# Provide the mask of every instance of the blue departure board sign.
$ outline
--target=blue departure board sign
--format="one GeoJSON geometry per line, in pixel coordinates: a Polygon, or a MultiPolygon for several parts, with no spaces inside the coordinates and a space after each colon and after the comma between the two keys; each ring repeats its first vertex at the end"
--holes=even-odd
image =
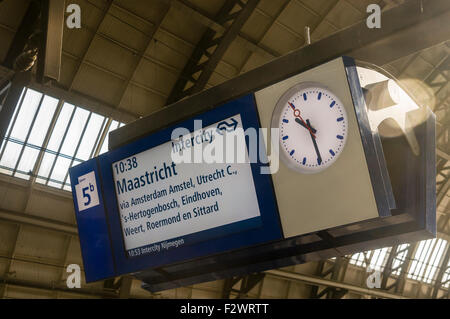
{"type": "Polygon", "coordinates": [[[82,252],[88,282],[108,277],[241,248],[281,239],[282,234],[270,175],[261,174],[262,162],[249,162],[248,143],[243,133],[247,128],[260,129],[253,95],[248,95],[132,143],[74,167],[70,171],[82,252]],[[195,161],[195,151],[199,145],[204,150],[225,133],[242,143],[244,161],[211,162],[195,161]],[[174,139],[173,130],[182,128],[184,133],[174,139]],[[191,161],[181,160],[187,153],[191,154],[191,161]],[[202,127],[196,127],[195,121],[201,121],[202,127]],[[109,265],[101,269],[102,264],[109,265]]]}

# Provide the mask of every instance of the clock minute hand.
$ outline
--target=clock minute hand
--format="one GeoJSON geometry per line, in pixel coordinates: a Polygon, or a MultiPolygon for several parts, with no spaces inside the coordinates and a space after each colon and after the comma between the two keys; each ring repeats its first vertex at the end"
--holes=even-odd
{"type": "MultiPolygon", "coordinates": [[[[305,128],[309,130],[308,126],[306,126],[304,122],[302,122],[299,118],[295,118],[295,122],[296,122],[305,128]]],[[[316,133],[316,130],[314,128],[310,127],[310,128],[312,132],[312,133],[316,133]]]]}
{"type": "MultiPolygon", "coordinates": [[[[312,134],[310,131],[311,139],[312,139],[315,150],[318,157],[318,164],[320,165],[322,162],[322,160],[320,152],[317,145],[316,139],[312,134]]],[[[311,127],[309,120],[308,118],[306,121],[308,126],[311,127]]]]}

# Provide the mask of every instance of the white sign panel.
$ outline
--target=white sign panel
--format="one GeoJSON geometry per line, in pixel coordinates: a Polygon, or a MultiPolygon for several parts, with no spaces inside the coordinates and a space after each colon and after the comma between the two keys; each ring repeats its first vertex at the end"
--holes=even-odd
{"type": "Polygon", "coordinates": [[[94,170],[78,178],[78,183],[75,187],[78,207],[78,211],[80,212],[92,207],[99,205],[99,199],[96,180],[94,170]]]}
{"type": "Polygon", "coordinates": [[[168,247],[186,244],[182,237],[188,235],[259,217],[260,213],[250,163],[190,163],[174,161],[175,156],[188,151],[196,145],[205,148],[211,147],[217,138],[224,134],[244,136],[240,114],[232,117],[143,152],[116,162],[112,165],[115,188],[118,202],[125,246],[131,257],[150,252],[157,252],[168,247]],[[228,128],[223,122],[232,123],[228,128]]]}

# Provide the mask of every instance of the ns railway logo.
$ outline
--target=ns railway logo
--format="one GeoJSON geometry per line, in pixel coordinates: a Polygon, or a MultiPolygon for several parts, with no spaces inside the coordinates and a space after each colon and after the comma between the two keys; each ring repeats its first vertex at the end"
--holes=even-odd
{"type": "Polygon", "coordinates": [[[233,118],[231,118],[230,122],[224,121],[220,122],[217,126],[217,134],[218,132],[221,136],[222,135],[226,132],[230,132],[235,131],[238,125],[238,121],[237,121],[233,118]]]}

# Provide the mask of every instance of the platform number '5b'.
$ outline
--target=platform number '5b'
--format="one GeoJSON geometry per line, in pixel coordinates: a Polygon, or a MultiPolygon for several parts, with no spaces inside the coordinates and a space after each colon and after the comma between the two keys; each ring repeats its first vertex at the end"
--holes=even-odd
{"type": "Polygon", "coordinates": [[[94,192],[94,186],[90,183],[89,182],[89,187],[86,187],[82,188],[83,197],[87,199],[85,203],[84,202],[84,206],[88,206],[91,202],[91,197],[90,193],[94,192]]]}
{"type": "Polygon", "coordinates": [[[78,211],[80,212],[89,208],[97,206],[99,203],[99,198],[97,189],[97,185],[94,171],[93,171],[79,177],[78,178],[78,183],[75,187],[78,207],[78,211]]]}

